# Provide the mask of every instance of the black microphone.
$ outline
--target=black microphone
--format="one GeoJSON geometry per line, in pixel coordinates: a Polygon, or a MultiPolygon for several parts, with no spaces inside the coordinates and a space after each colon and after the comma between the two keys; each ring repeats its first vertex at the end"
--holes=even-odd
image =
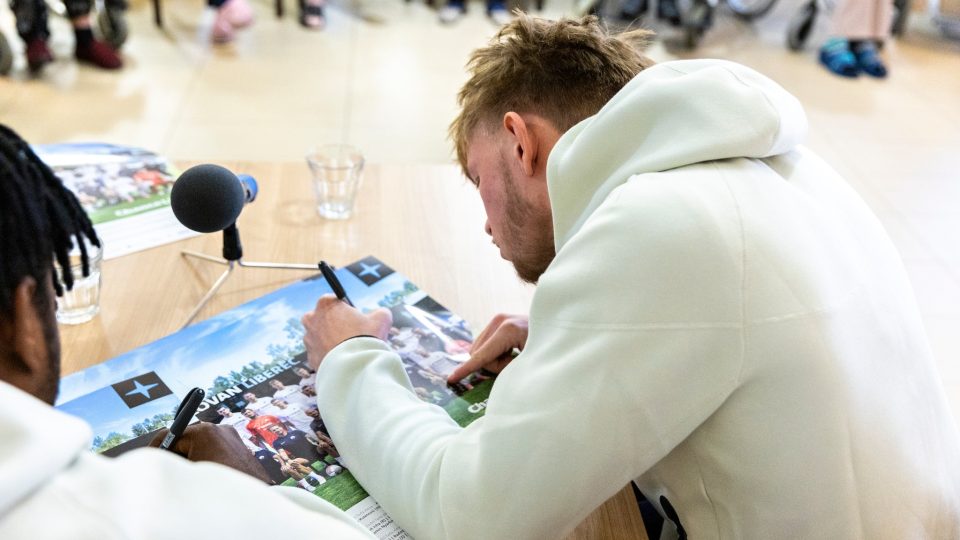
{"type": "Polygon", "coordinates": [[[184,226],[197,232],[208,233],[223,230],[233,225],[243,209],[244,205],[255,200],[258,190],[256,181],[248,175],[236,175],[224,167],[211,164],[205,164],[192,167],[183,172],[175,182],[171,194],[171,207],[176,217],[184,226]]]}
{"type": "Polygon", "coordinates": [[[184,226],[195,231],[205,233],[223,230],[223,258],[229,261],[241,260],[242,248],[238,230],[235,223],[245,204],[254,201],[259,190],[256,181],[249,175],[236,175],[227,169],[214,164],[204,164],[192,167],[182,173],[175,182],[171,194],[171,207],[176,217],[184,226]]]}

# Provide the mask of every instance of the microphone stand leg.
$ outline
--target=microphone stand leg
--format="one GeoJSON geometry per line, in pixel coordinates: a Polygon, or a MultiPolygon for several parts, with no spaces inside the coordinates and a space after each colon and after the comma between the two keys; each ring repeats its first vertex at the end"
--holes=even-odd
{"type": "Polygon", "coordinates": [[[317,264],[283,263],[263,262],[246,262],[242,261],[238,261],[238,265],[242,267],[260,268],[281,269],[308,270],[319,271],[319,265],[317,264]]]}
{"type": "Polygon", "coordinates": [[[194,251],[188,250],[181,251],[181,255],[185,257],[192,257],[224,265],[226,265],[230,262],[221,257],[216,257],[202,253],[194,251]]]}
{"type": "MultiPolygon", "coordinates": [[[[319,264],[287,263],[261,262],[246,262],[241,259],[236,260],[237,266],[255,268],[281,269],[308,270],[319,271],[319,264]]],[[[216,257],[195,251],[187,250],[182,250],[181,255],[185,257],[191,257],[223,265],[227,265],[230,261],[221,257],[216,257]]]]}
{"type": "MultiPolygon", "coordinates": [[[[202,309],[209,301],[226,280],[235,268],[234,261],[223,261],[228,267],[215,282],[212,286],[189,315],[187,320],[181,328],[182,329],[190,325],[202,309]]],[[[213,259],[213,257],[203,256],[199,258],[208,258],[213,259]]]]}
{"type": "Polygon", "coordinates": [[[241,259],[231,260],[189,250],[183,250],[180,254],[184,257],[190,257],[227,266],[227,268],[214,283],[190,314],[181,328],[185,328],[193,322],[199,313],[223,284],[236,267],[243,267],[273,269],[310,270],[315,272],[319,270],[319,264],[276,263],[270,262],[245,262],[241,259]]]}

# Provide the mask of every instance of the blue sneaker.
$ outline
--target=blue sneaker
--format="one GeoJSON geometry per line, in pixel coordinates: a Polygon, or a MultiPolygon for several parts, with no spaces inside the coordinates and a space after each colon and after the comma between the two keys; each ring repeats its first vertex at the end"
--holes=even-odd
{"type": "Polygon", "coordinates": [[[870,76],[878,78],[885,78],[887,75],[887,69],[880,58],[877,48],[873,41],[860,41],[853,45],[852,49],[857,61],[859,68],[870,76]]]}
{"type": "Polygon", "coordinates": [[[845,77],[854,78],[858,76],[860,69],[856,57],[850,48],[850,44],[846,39],[838,38],[832,38],[825,43],[820,50],[819,57],[820,62],[830,71],[838,75],[845,77]]]}
{"type": "Polygon", "coordinates": [[[513,18],[509,11],[507,10],[505,2],[497,0],[488,2],[487,7],[487,16],[498,26],[502,26],[510,22],[513,18]]]}

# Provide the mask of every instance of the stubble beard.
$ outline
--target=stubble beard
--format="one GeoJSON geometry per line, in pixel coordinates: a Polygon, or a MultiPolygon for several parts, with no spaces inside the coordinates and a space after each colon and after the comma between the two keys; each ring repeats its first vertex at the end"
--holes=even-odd
{"type": "Polygon", "coordinates": [[[553,238],[552,221],[549,214],[524,201],[516,188],[515,179],[508,167],[504,164],[502,172],[505,182],[506,205],[505,212],[507,220],[506,229],[508,236],[507,240],[513,248],[514,254],[511,261],[519,278],[523,281],[535,285],[552,262],[556,255],[553,238]]]}

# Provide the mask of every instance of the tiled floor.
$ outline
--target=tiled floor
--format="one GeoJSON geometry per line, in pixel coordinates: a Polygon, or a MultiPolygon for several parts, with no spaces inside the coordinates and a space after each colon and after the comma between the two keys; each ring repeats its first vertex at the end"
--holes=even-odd
{"type": "MultiPolygon", "coordinates": [[[[333,0],[326,31],[313,33],[300,29],[293,14],[276,20],[269,0],[254,0],[259,20],[232,45],[215,48],[207,43],[212,13],[205,12],[200,0],[165,0],[166,30],[154,28],[148,2],[135,0],[128,15],[132,36],[124,50],[127,66],[119,74],[78,67],[69,59],[73,37],[64,19],[54,19],[54,49],[61,60],[50,66],[40,80],[27,78],[21,58],[12,76],[0,80],[0,119],[34,142],[99,140],[141,145],[183,160],[298,160],[312,143],[346,141],[359,145],[372,162],[447,162],[451,157],[445,129],[455,113],[455,94],[464,77],[463,66],[470,50],[484,42],[495,30],[476,3],[467,18],[451,28],[438,26],[434,12],[422,3],[397,0],[333,0]]],[[[943,41],[922,12],[913,16],[907,36],[887,48],[892,72],[890,80],[840,80],[817,67],[813,50],[798,54],[784,50],[785,26],[799,1],[782,0],[769,16],[750,26],[723,12],[700,49],[688,54],[669,46],[671,31],[654,24],[664,38],[649,51],[656,60],[696,56],[729,58],[753,66],[780,82],[804,102],[811,122],[810,144],[851,181],[881,218],[904,255],[954,410],[960,415],[960,179],[960,43],[943,41]]],[[[9,9],[0,4],[0,28],[20,51],[9,9]]],[[[555,16],[572,10],[572,0],[549,1],[545,15],[555,16]]],[[[826,21],[821,20],[810,43],[822,41],[826,21]]]]}

